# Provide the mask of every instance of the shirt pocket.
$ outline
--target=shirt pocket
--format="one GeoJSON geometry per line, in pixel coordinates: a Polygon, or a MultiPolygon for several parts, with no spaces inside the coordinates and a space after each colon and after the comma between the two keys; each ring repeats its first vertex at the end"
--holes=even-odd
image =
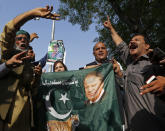
{"type": "Polygon", "coordinates": [[[133,74],[132,79],[132,81],[136,81],[142,83],[142,84],[146,84],[145,81],[146,83],[146,79],[147,81],[149,77],[150,78],[153,74],[154,76],[153,66],[151,65],[148,65],[144,66],[138,66],[133,68],[132,71],[132,76],[133,74]]]}

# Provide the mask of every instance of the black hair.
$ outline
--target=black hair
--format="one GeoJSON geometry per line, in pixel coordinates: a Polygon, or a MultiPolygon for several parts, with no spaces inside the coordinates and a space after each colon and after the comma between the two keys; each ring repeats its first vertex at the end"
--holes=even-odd
{"type": "Polygon", "coordinates": [[[132,35],[132,38],[136,36],[143,36],[144,40],[146,44],[150,44],[150,42],[148,38],[145,34],[141,33],[136,33],[132,35]]]}
{"type": "Polygon", "coordinates": [[[67,71],[68,70],[66,66],[62,61],[58,60],[54,63],[53,68],[53,73],[55,69],[55,66],[59,63],[61,63],[64,67],[65,71],[67,71]]]}

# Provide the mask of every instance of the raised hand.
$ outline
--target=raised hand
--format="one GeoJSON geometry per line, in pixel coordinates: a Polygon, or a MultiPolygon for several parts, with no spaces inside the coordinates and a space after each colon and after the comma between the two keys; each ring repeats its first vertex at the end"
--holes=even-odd
{"type": "Polygon", "coordinates": [[[156,95],[161,95],[165,94],[165,77],[161,76],[157,76],[156,79],[157,80],[155,80],[150,83],[145,85],[140,88],[142,91],[141,90],[140,94],[143,95],[150,92],[153,93],[158,94],[156,95]]]}
{"type": "Polygon", "coordinates": [[[30,42],[32,42],[36,37],[38,40],[39,37],[37,33],[34,33],[30,34],[30,42]]]}
{"type": "Polygon", "coordinates": [[[103,25],[107,28],[109,28],[109,30],[112,26],[109,16],[107,16],[107,20],[105,21],[103,25]]]}
{"type": "Polygon", "coordinates": [[[34,67],[34,71],[35,75],[39,75],[39,77],[42,73],[42,69],[40,64],[38,64],[38,65],[34,67]]]}
{"type": "Polygon", "coordinates": [[[165,59],[164,59],[160,61],[160,64],[165,64],[165,59]]]}
{"type": "Polygon", "coordinates": [[[53,9],[53,6],[51,6],[51,7],[47,5],[45,8],[40,7],[42,8],[36,8],[32,10],[34,16],[39,17],[45,18],[48,19],[59,20],[59,16],[61,15],[54,13],[52,13],[53,9]]]}
{"type": "Polygon", "coordinates": [[[117,61],[113,58],[112,59],[113,69],[116,74],[120,77],[124,76],[123,75],[122,70],[121,72],[120,66],[117,61]]]}
{"type": "Polygon", "coordinates": [[[102,64],[97,64],[99,65],[92,65],[84,67],[84,69],[94,68],[100,66],[102,64]]]}
{"type": "Polygon", "coordinates": [[[28,51],[24,51],[15,55],[7,61],[6,62],[6,66],[10,68],[13,68],[18,66],[23,63],[24,58],[25,59],[28,59],[29,57],[30,56],[25,56],[27,52],[28,51]]]}
{"type": "Polygon", "coordinates": [[[109,29],[110,33],[111,36],[116,46],[119,46],[117,45],[121,44],[122,40],[123,42],[122,38],[121,38],[113,27],[110,20],[109,16],[107,16],[107,20],[103,23],[104,26],[109,29]]]}

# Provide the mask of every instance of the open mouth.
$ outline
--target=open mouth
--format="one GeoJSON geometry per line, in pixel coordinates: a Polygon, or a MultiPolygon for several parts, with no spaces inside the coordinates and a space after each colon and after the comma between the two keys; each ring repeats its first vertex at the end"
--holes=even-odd
{"type": "Polygon", "coordinates": [[[21,49],[26,49],[26,44],[22,43],[20,46],[21,49]]]}
{"type": "Polygon", "coordinates": [[[134,44],[131,44],[129,47],[129,49],[136,49],[138,46],[134,44]]]}
{"type": "Polygon", "coordinates": [[[25,49],[26,45],[27,44],[21,44],[20,48],[21,47],[24,47],[25,49]]]}

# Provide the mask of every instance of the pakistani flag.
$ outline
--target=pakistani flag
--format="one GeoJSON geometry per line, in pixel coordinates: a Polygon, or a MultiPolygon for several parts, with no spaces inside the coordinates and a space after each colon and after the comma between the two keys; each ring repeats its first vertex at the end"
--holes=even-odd
{"type": "Polygon", "coordinates": [[[40,119],[45,120],[44,127],[39,130],[44,130],[46,129],[50,131],[70,131],[74,130],[79,131],[122,131],[122,124],[117,96],[115,85],[114,74],[113,69],[111,64],[103,64],[103,65],[95,68],[73,71],[44,73],[41,78],[40,94],[44,105],[45,110],[43,109],[39,116],[40,116],[40,119]]]}

